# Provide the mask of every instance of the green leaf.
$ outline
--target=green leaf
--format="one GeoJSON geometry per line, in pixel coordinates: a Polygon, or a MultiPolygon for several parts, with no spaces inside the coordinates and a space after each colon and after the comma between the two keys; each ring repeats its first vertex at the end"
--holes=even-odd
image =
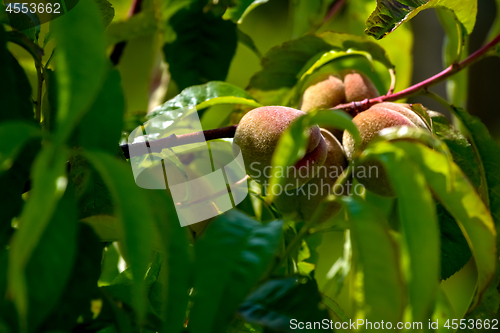
{"type": "Polygon", "coordinates": [[[171,111],[183,108],[196,108],[198,110],[216,105],[227,104],[241,104],[253,107],[259,107],[261,106],[251,95],[241,88],[225,82],[214,81],[206,84],[190,87],[185,89],[178,95],[152,111],[146,118],[151,119],[159,115],[166,114],[171,111]]]}
{"type": "Polygon", "coordinates": [[[109,72],[106,80],[96,99],[90,109],[85,115],[79,124],[76,130],[78,134],[78,141],[79,145],[89,150],[96,149],[103,150],[113,154],[117,151],[120,138],[122,133],[125,104],[124,96],[122,91],[120,74],[116,69],[109,72]]]}
{"type": "MultiPolygon", "coordinates": [[[[496,13],[495,19],[491,28],[489,34],[487,38],[487,41],[491,40],[500,34],[500,0],[495,0],[497,12],[496,13]]],[[[500,49],[498,50],[499,52],[500,50],[500,49]]],[[[497,47],[498,49],[498,44],[497,47]]]]}
{"type": "Polygon", "coordinates": [[[261,324],[275,331],[284,332],[321,332],[325,331],[317,328],[309,327],[298,328],[293,325],[299,322],[320,322],[325,319],[328,319],[328,314],[326,310],[320,308],[321,297],[315,280],[305,279],[301,279],[297,277],[288,277],[290,278],[271,280],[261,286],[245,299],[238,309],[239,314],[249,322],[261,324]]]}
{"type": "Polygon", "coordinates": [[[106,75],[106,61],[104,30],[98,7],[94,1],[80,1],[77,6],[51,23],[57,44],[55,57],[56,73],[58,87],[57,100],[58,113],[56,121],[57,127],[56,141],[60,143],[66,141],[75,127],[85,114],[98,94],[106,75]]]}
{"type": "Polygon", "coordinates": [[[97,4],[100,11],[103,22],[104,27],[107,28],[111,23],[115,15],[115,11],[113,6],[109,1],[105,0],[94,0],[97,4]]]}
{"type": "Polygon", "coordinates": [[[177,83],[179,89],[184,89],[190,86],[218,80],[224,81],[228,73],[229,67],[236,50],[237,42],[236,24],[215,16],[212,12],[204,13],[203,8],[203,2],[199,2],[187,8],[181,10],[171,17],[170,24],[178,37],[174,41],[164,44],[163,49],[166,61],[169,65],[169,70],[173,80],[177,83]]]}
{"type": "MultiPolygon", "coordinates": [[[[339,110],[323,110],[315,112],[311,112],[299,118],[293,122],[289,128],[282,134],[274,151],[272,159],[271,179],[268,187],[272,189],[278,187],[286,181],[286,177],[276,177],[273,175],[278,175],[280,170],[286,170],[286,167],[294,165],[298,161],[305,155],[308,137],[309,133],[306,129],[311,126],[317,124],[321,127],[330,127],[349,131],[353,136],[356,143],[361,143],[361,138],[358,129],[352,122],[352,118],[346,112],[339,110]]],[[[272,202],[275,191],[269,191],[267,198],[268,202],[272,202]]]]}
{"type": "Polygon", "coordinates": [[[76,207],[73,190],[68,189],[65,194],[59,202],[50,221],[47,226],[26,267],[26,276],[27,288],[29,296],[28,324],[28,328],[34,331],[43,320],[55,307],[61,296],[72,271],[76,248],[75,244],[76,240],[78,222],[76,218],[76,207]]]}
{"type": "MultiPolygon", "coordinates": [[[[426,184],[424,175],[413,162],[408,159],[402,150],[395,149],[390,153],[380,154],[376,156],[384,165],[387,174],[398,198],[398,207],[401,233],[403,237],[402,242],[402,255],[407,264],[403,267],[408,280],[409,296],[413,316],[411,320],[424,321],[432,314],[436,293],[438,289],[439,269],[440,265],[439,258],[439,235],[437,218],[431,193],[426,184]],[[425,247],[420,246],[425,239],[425,247]]],[[[361,160],[375,157],[369,147],[361,156],[361,160]]],[[[446,161],[442,165],[449,172],[450,163],[446,161]]]]}
{"type": "MultiPolygon", "coordinates": [[[[477,288],[470,310],[475,307],[495,274],[498,259],[496,253],[496,235],[494,223],[489,211],[470,183],[457,166],[453,163],[455,177],[451,178],[447,170],[444,156],[422,145],[402,141],[393,143],[393,145],[410,156],[413,162],[420,166],[429,186],[442,204],[454,216],[468,243],[475,260],[478,274],[477,288]],[[449,182],[453,190],[449,191],[449,182]]],[[[394,147],[389,148],[387,144],[380,143],[376,146],[379,151],[393,150],[394,147]]]]}
{"type": "Polygon", "coordinates": [[[0,104],[2,107],[2,111],[0,114],[0,121],[13,120],[31,120],[34,118],[33,105],[31,101],[31,96],[32,90],[31,85],[22,68],[17,61],[7,49],[6,45],[7,41],[7,36],[2,24],[0,26],[0,78],[0,104]]]}
{"type": "Polygon", "coordinates": [[[207,229],[204,237],[199,240],[196,245],[196,268],[194,305],[190,312],[189,330],[194,333],[222,332],[229,322],[238,306],[265,272],[268,267],[281,239],[283,222],[278,220],[264,224],[258,222],[236,210],[231,210],[215,219],[207,229]]]}
{"type": "Polygon", "coordinates": [[[383,38],[388,34],[395,30],[401,24],[408,21],[423,10],[431,8],[445,8],[451,10],[470,35],[475,25],[477,10],[477,0],[466,0],[462,1],[444,0],[378,0],[376,9],[370,16],[366,22],[366,28],[365,33],[372,36],[377,39],[383,38]]]}
{"type": "Polygon", "coordinates": [[[125,164],[107,154],[99,152],[86,152],[84,155],[103,179],[113,198],[116,208],[115,212],[121,223],[119,231],[123,238],[128,260],[131,267],[134,278],[134,284],[133,289],[135,297],[133,301],[134,307],[138,314],[139,318],[143,318],[146,310],[145,306],[146,302],[143,280],[148,266],[150,253],[155,229],[154,220],[147,201],[147,197],[142,190],[135,184],[131,168],[125,164]]]}
{"type": "Polygon", "coordinates": [[[313,32],[319,28],[323,23],[328,10],[330,6],[335,0],[302,1],[298,0],[293,0],[290,2],[292,33],[292,38],[300,37],[305,34],[313,32]]]}
{"type": "Polygon", "coordinates": [[[442,204],[438,203],[436,205],[436,210],[439,221],[441,237],[441,279],[447,279],[460,270],[470,260],[472,253],[466,240],[461,230],[452,215],[444,208],[442,204]]]}
{"type": "Polygon", "coordinates": [[[328,32],[317,35],[308,35],[285,43],[279,46],[272,48],[261,60],[262,70],[258,72],[251,78],[249,86],[250,93],[258,99],[262,104],[269,105],[282,105],[286,95],[298,83],[301,73],[305,73],[314,63],[309,63],[318,59],[324,54],[332,51],[341,52],[362,52],[370,54],[373,60],[377,61],[389,68],[393,67],[385,52],[380,46],[361,37],[352,35],[328,32]]]}
{"type": "Polygon", "coordinates": [[[253,52],[254,52],[256,56],[260,59],[262,58],[262,54],[261,54],[252,38],[247,34],[242,31],[241,29],[237,28],[238,41],[247,47],[253,52]]]}
{"type": "Polygon", "coordinates": [[[150,191],[150,195],[149,200],[151,209],[154,213],[156,217],[157,226],[161,241],[158,249],[164,254],[163,263],[157,281],[152,287],[149,295],[151,304],[163,320],[162,332],[171,333],[175,333],[183,331],[186,318],[186,310],[188,306],[189,294],[189,290],[192,286],[192,263],[187,228],[181,228],[177,215],[173,201],[169,194],[165,191],[150,191]],[[170,286],[176,286],[172,289],[170,286]]]}
{"type": "MultiPolygon", "coordinates": [[[[479,172],[481,175],[481,186],[487,193],[487,206],[490,210],[493,218],[497,227],[497,232],[500,231],[500,178],[497,171],[500,166],[500,148],[490,134],[486,126],[481,122],[479,118],[472,116],[462,109],[456,107],[455,114],[466,129],[471,140],[475,151],[479,156],[480,161],[479,166],[479,172]]],[[[496,245],[500,245],[500,241],[496,245]]]]}
{"type": "Polygon", "coordinates": [[[106,33],[107,44],[112,45],[121,42],[150,35],[156,32],[158,28],[158,24],[153,10],[145,10],[147,11],[142,11],[123,21],[114,22],[107,28],[106,33]]]}
{"type": "Polygon", "coordinates": [[[346,209],[348,218],[350,223],[351,237],[353,244],[353,255],[363,275],[364,304],[366,320],[373,321],[385,320],[394,324],[401,320],[405,304],[406,292],[398,256],[398,246],[390,234],[390,227],[379,210],[372,204],[355,197],[342,197],[342,201],[346,209]]]}
{"type": "Polygon", "coordinates": [[[33,123],[14,121],[0,123],[0,173],[10,168],[19,153],[27,142],[31,139],[41,135],[40,129],[32,124],[33,123]]]}
{"type": "Polygon", "coordinates": [[[452,155],[454,162],[456,163],[469,179],[476,189],[480,186],[481,180],[481,176],[478,170],[478,166],[476,162],[476,159],[472,145],[468,142],[465,136],[452,126],[445,116],[432,116],[432,122],[433,132],[447,145],[452,155]]]}
{"type": "Polygon", "coordinates": [[[269,1],[270,0],[236,0],[234,5],[226,9],[226,10],[223,16],[224,19],[232,21],[239,24],[243,22],[244,18],[254,9],[258,6],[269,1]]]}
{"type": "Polygon", "coordinates": [[[26,266],[33,255],[33,253],[49,223],[54,213],[57,203],[66,189],[67,180],[66,173],[66,163],[68,152],[62,149],[56,151],[54,145],[47,145],[44,149],[37,157],[32,170],[32,189],[30,198],[25,205],[20,218],[20,227],[13,238],[9,254],[9,289],[14,296],[14,301],[19,315],[21,327],[26,328],[27,323],[28,297],[25,272],[26,266]]]}

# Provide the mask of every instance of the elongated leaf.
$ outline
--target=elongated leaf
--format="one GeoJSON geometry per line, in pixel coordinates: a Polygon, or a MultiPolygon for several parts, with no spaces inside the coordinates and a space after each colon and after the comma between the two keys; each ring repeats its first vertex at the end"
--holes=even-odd
{"type": "Polygon", "coordinates": [[[33,120],[34,116],[33,107],[31,100],[31,86],[23,70],[15,58],[11,55],[6,46],[7,40],[7,35],[2,25],[0,25],[0,78],[0,104],[2,107],[2,111],[0,114],[0,121],[11,120],[33,120]]]}
{"type": "Polygon", "coordinates": [[[479,156],[481,160],[479,167],[479,173],[483,176],[482,186],[486,187],[487,191],[490,211],[499,232],[500,228],[500,178],[497,171],[500,166],[500,148],[490,134],[486,126],[476,117],[472,116],[462,109],[456,108],[455,114],[466,128],[471,139],[475,150],[479,156]]]}
{"type": "Polygon", "coordinates": [[[218,81],[214,81],[206,84],[190,87],[183,90],[180,94],[156,108],[152,112],[148,114],[148,119],[151,119],[159,115],[167,114],[168,112],[182,108],[192,108],[196,107],[199,110],[215,105],[228,104],[241,104],[256,107],[262,106],[248,93],[244,90],[238,87],[228,83],[218,81]]]}
{"type": "Polygon", "coordinates": [[[330,5],[336,1],[334,0],[303,1],[297,0],[292,0],[290,4],[292,27],[292,38],[300,37],[306,33],[315,32],[320,27],[324,20],[330,5]]]}
{"type": "Polygon", "coordinates": [[[28,328],[31,330],[36,330],[38,326],[48,314],[52,311],[59,300],[72,271],[76,248],[75,244],[76,240],[78,223],[76,217],[76,205],[74,199],[74,190],[68,189],[68,190],[58,204],[51,219],[46,228],[26,268],[26,279],[29,293],[28,328]]]}
{"type": "Polygon", "coordinates": [[[409,20],[423,10],[431,8],[445,8],[451,10],[465,28],[468,34],[472,33],[475,24],[477,11],[477,0],[466,0],[462,1],[446,0],[378,0],[376,9],[366,22],[366,28],[365,32],[377,39],[381,39],[394,30],[400,25],[409,20]]]}
{"type": "Polygon", "coordinates": [[[11,167],[15,158],[27,141],[41,134],[40,129],[28,122],[4,122],[0,124],[0,172],[1,172],[11,167]]]}
{"type": "Polygon", "coordinates": [[[359,263],[363,276],[365,311],[366,320],[373,321],[378,321],[382,320],[392,322],[394,326],[402,317],[406,301],[406,292],[398,256],[398,247],[389,232],[389,225],[379,210],[371,204],[355,197],[342,197],[342,201],[345,206],[349,220],[354,250],[353,254],[359,263]]]}
{"type": "Polygon", "coordinates": [[[92,318],[91,306],[91,300],[95,300],[104,296],[99,291],[97,284],[101,270],[102,253],[104,246],[93,232],[91,228],[83,224],[78,224],[78,229],[77,238],[75,243],[76,251],[76,256],[69,280],[64,289],[62,296],[51,315],[46,319],[42,326],[44,331],[61,331],[70,332],[77,329],[78,319],[83,319],[92,318]]]}
{"type": "Polygon", "coordinates": [[[188,240],[188,229],[180,226],[173,201],[166,191],[151,191],[150,199],[150,205],[156,217],[157,227],[160,234],[161,242],[158,247],[164,254],[162,267],[156,282],[152,287],[149,295],[151,304],[163,320],[162,332],[169,333],[174,333],[181,332],[184,328],[185,319],[189,296],[189,290],[192,286],[192,266],[190,248],[188,240]]]}
{"type": "Polygon", "coordinates": [[[229,7],[225,12],[223,16],[224,19],[229,19],[236,23],[242,23],[245,17],[254,9],[258,6],[265,3],[270,0],[236,0],[234,6],[229,7]]]}
{"type": "MultiPolygon", "coordinates": [[[[337,110],[323,110],[315,112],[311,112],[304,116],[294,121],[290,127],[286,129],[280,138],[273,154],[272,160],[271,179],[268,187],[272,189],[276,186],[283,185],[285,181],[285,177],[274,177],[279,174],[279,170],[286,170],[286,167],[293,165],[305,155],[308,136],[309,132],[305,129],[318,123],[321,127],[325,126],[349,131],[353,135],[355,142],[359,143],[361,140],[359,132],[357,128],[352,122],[351,117],[343,111],[337,110]]],[[[267,200],[271,203],[275,191],[270,191],[267,195],[267,200]]]]}
{"type": "Polygon", "coordinates": [[[122,133],[124,112],[125,105],[120,76],[118,70],[114,70],[109,72],[106,80],[99,94],[90,109],[85,115],[77,127],[79,145],[87,149],[97,149],[107,151],[114,154],[117,150],[118,143],[122,133]]]}
{"type": "Polygon", "coordinates": [[[496,13],[495,19],[491,28],[487,39],[490,40],[491,40],[500,34],[500,0],[495,0],[497,12],[496,13]]]}
{"type": "Polygon", "coordinates": [[[237,29],[238,41],[247,47],[253,52],[254,52],[256,56],[260,59],[262,58],[262,55],[252,38],[247,34],[242,31],[240,28],[237,29]]]}
{"type": "MultiPolygon", "coordinates": [[[[455,175],[452,179],[446,170],[444,156],[422,145],[406,142],[397,142],[392,143],[411,157],[412,161],[418,165],[425,176],[428,184],[445,208],[453,215],[466,238],[476,263],[478,273],[477,288],[470,310],[474,308],[496,272],[497,261],[496,238],[495,226],[489,211],[475,190],[457,166],[453,164],[455,175]],[[448,182],[453,182],[451,193],[448,189],[448,182]]],[[[374,147],[380,152],[395,149],[385,144],[381,143],[374,147]]]]}
{"type": "Polygon", "coordinates": [[[66,169],[67,151],[60,149],[56,151],[54,145],[49,145],[39,154],[34,164],[32,175],[33,187],[30,198],[24,207],[20,220],[20,228],[16,233],[12,242],[9,254],[9,290],[13,293],[16,306],[22,327],[26,328],[27,323],[28,297],[26,286],[25,268],[41,238],[55,210],[57,203],[65,191],[67,182],[66,169]]]}
{"type": "MultiPolygon", "coordinates": [[[[436,213],[431,193],[426,185],[424,175],[413,162],[408,159],[400,149],[395,149],[390,153],[381,154],[376,157],[382,161],[398,198],[398,208],[403,238],[402,247],[402,255],[409,261],[405,268],[409,289],[409,298],[413,315],[412,320],[423,321],[431,316],[434,304],[440,275],[439,248],[439,233],[436,213]],[[420,246],[425,239],[425,247],[420,246]]],[[[369,147],[362,155],[361,159],[370,157],[372,151],[369,147]]],[[[449,169],[450,163],[443,162],[442,168],[450,173],[449,169]]]]}
{"type": "Polygon", "coordinates": [[[236,24],[215,16],[212,12],[204,13],[203,8],[203,2],[198,2],[181,10],[171,17],[169,23],[177,35],[176,41],[164,44],[163,49],[166,61],[169,65],[169,70],[173,79],[181,90],[194,85],[216,80],[224,81],[227,75],[231,61],[236,51],[237,41],[236,24]]]}
{"type": "Polygon", "coordinates": [[[466,175],[474,186],[476,189],[481,185],[481,175],[478,168],[472,145],[467,140],[465,136],[452,126],[446,117],[437,115],[432,117],[433,131],[440,139],[446,143],[453,157],[454,161],[466,175]]]}
{"type": "Polygon", "coordinates": [[[98,93],[105,78],[106,70],[106,62],[104,28],[98,7],[94,1],[81,1],[74,9],[52,22],[51,26],[57,43],[55,59],[57,69],[55,73],[57,78],[58,90],[57,96],[58,100],[57,105],[58,109],[57,118],[57,142],[65,142],[76,125],[88,110],[98,93]]]}
{"type": "Polygon", "coordinates": [[[307,279],[306,283],[301,283],[298,277],[291,277],[283,279],[271,280],[262,285],[248,297],[245,300],[240,306],[238,310],[239,314],[245,318],[249,322],[261,324],[272,329],[273,331],[284,332],[324,332],[324,330],[311,326],[306,327],[305,322],[321,322],[325,319],[328,319],[328,314],[326,310],[320,308],[321,297],[315,280],[311,280],[307,279]]]}
{"type": "Polygon", "coordinates": [[[107,28],[111,23],[115,15],[115,11],[113,5],[107,0],[95,0],[98,6],[103,22],[104,27],[107,28]]]}
{"type": "Polygon", "coordinates": [[[106,31],[107,41],[108,45],[114,44],[132,39],[143,37],[155,33],[158,28],[158,24],[156,20],[154,10],[145,10],[147,11],[142,11],[123,21],[113,22],[106,31]]]}
{"type": "Polygon", "coordinates": [[[150,251],[155,228],[152,214],[148,208],[147,196],[143,192],[134,182],[131,168],[107,154],[98,152],[86,152],[85,156],[100,175],[111,192],[116,208],[116,213],[121,223],[119,232],[123,235],[124,243],[128,258],[134,278],[134,291],[135,299],[133,300],[134,306],[140,318],[145,314],[145,298],[143,281],[142,281],[148,267],[150,251]]]}
{"type": "MultiPolygon", "coordinates": [[[[352,35],[327,32],[317,35],[308,35],[285,43],[279,46],[272,48],[261,60],[262,70],[256,73],[251,79],[249,86],[250,91],[262,104],[271,105],[281,104],[285,96],[297,83],[300,77],[300,73],[305,73],[309,67],[307,66],[311,59],[318,59],[323,54],[330,51],[345,52],[349,50],[353,52],[357,51],[369,53],[373,60],[380,62],[389,68],[393,67],[385,52],[380,46],[361,37],[352,35]]],[[[311,67],[315,63],[310,63],[311,67]]]]}
{"type": "Polygon", "coordinates": [[[190,314],[189,328],[191,332],[196,333],[222,332],[229,322],[234,312],[267,268],[278,246],[282,232],[282,221],[278,220],[264,224],[256,221],[242,213],[232,210],[216,218],[206,231],[205,237],[200,239],[196,245],[196,266],[195,289],[197,293],[190,314]]]}

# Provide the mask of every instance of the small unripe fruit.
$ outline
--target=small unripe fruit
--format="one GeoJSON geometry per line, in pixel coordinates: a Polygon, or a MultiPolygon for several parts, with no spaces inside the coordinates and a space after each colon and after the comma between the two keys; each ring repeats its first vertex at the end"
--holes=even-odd
{"type": "Polygon", "coordinates": [[[307,88],[303,95],[301,110],[307,112],[316,108],[330,108],[342,103],[345,101],[345,88],[342,80],[330,74],[326,79],[319,82],[307,88]]]}
{"type": "Polygon", "coordinates": [[[346,71],[342,73],[344,76],[344,81],[346,102],[362,101],[366,99],[371,99],[379,96],[378,91],[370,79],[363,74],[355,71],[346,71]]]}
{"type": "MultiPolygon", "coordinates": [[[[260,184],[265,185],[269,182],[272,157],[281,136],[294,120],[305,114],[304,112],[291,108],[280,106],[265,106],[253,110],[249,112],[241,119],[234,136],[233,153],[236,156],[241,148],[247,174],[260,184]]],[[[326,159],[327,146],[320,132],[319,127],[315,125],[309,128],[309,138],[308,143],[304,157],[295,164],[295,172],[286,172],[284,184],[290,184],[294,187],[299,187],[311,179],[314,174],[313,169],[317,166],[323,165],[326,159]]]]}
{"type": "MultiPolygon", "coordinates": [[[[310,220],[324,198],[333,193],[340,195],[347,195],[347,188],[334,189],[333,187],[338,177],[347,166],[347,161],[345,157],[343,147],[335,137],[325,129],[321,129],[321,133],[326,141],[327,147],[327,157],[323,166],[319,167],[314,177],[299,189],[295,189],[292,193],[283,192],[275,198],[275,206],[284,214],[291,214],[298,213],[299,217],[305,220],[310,220]]],[[[330,202],[320,218],[320,222],[325,221],[334,216],[341,208],[340,204],[334,202],[330,202]]]]}
{"type": "MultiPolygon", "coordinates": [[[[417,127],[411,120],[399,113],[385,108],[377,107],[371,107],[371,108],[359,114],[353,118],[353,122],[358,128],[360,132],[361,140],[360,150],[363,150],[368,144],[377,134],[381,129],[397,126],[406,126],[415,128],[417,127]]],[[[362,184],[369,190],[377,194],[385,196],[394,196],[393,188],[391,187],[384,169],[381,163],[375,160],[370,160],[358,166],[354,173],[358,181],[362,184]]],[[[344,148],[348,159],[352,160],[355,153],[354,139],[349,132],[345,131],[343,138],[344,148]]]]}

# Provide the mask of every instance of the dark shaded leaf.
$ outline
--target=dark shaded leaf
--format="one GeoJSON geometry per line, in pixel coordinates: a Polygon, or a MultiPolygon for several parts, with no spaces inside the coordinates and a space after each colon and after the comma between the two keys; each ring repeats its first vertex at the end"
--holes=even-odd
{"type": "Polygon", "coordinates": [[[189,330],[194,333],[222,332],[231,319],[238,306],[268,267],[280,241],[282,232],[282,221],[278,220],[264,224],[258,222],[238,211],[231,210],[215,219],[207,229],[205,235],[196,243],[196,268],[194,305],[190,312],[189,330]]]}
{"type": "Polygon", "coordinates": [[[49,313],[53,310],[60,298],[72,271],[76,248],[76,240],[78,223],[76,213],[76,205],[74,199],[74,189],[69,188],[58,204],[53,215],[31,257],[26,268],[26,278],[29,296],[28,323],[28,329],[34,331],[42,322],[49,313]]]}
{"type": "Polygon", "coordinates": [[[323,332],[323,330],[310,327],[294,327],[294,323],[303,322],[320,322],[328,318],[328,312],[320,306],[321,298],[315,280],[306,279],[305,284],[299,277],[291,277],[286,279],[270,280],[261,286],[245,299],[238,309],[239,314],[245,318],[248,322],[260,324],[270,328],[274,331],[281,332],[323,332]]]}
{"type": "Polygon", "coordinates": [[[0,114],[0,121],[11,120],[31,120],[34,118],[33,105],[31,99],[32,88],[22,68],[8,50],[6,46],[7,40],[7,35],[2,25],[0,25],[0,78],[0,104],[2,107],[2,111],[0,114]]]}
{"type": "Polygon", "coordinates": [[[114,154],[118,149],[118,144],[122,133],[124,112],[125,108],[125,101],[121,85],[120,73],[116,70],[109,72],[106,80],[94,103],[78,125],[77,129],[78,141],[79,145],[90,150],[102,150],[114,154]]]}
{"type": "Polygon", "coordinates": [[[76,245],[76,256],[69,281],[65,287],[62,296],[51,315],[45,321],[40,331],[56,330],[67,331],[72,331],[77,325],[79,321],[90,321],[93,315],[91,311],[91,300],[101,298],[97,284],[101,271],[101,267],[102,251],[104,246],[89,226],[81,223],[78,226],[78,233],[76,245]]]}
{"type": "Polygon", "coordinates": [[[163,46],[164,55],[173,79],[181,89],[191,86],[217,80],[224,81],[227,75],[231,61],[236,51],[237,41],[236,24],[216,16],[211,12],[203,13],[203,1],[199,1],[189,7],[181,10],[171,17],[170,24],[178,37],[174,41],[163,46]]]}
{"type": "Polygon", "coordinates": [[[133,288],[134,292],[133,306],[138,315],[140,321],[146,312],[146,298],[144,284],[142,278],[145,274],[147,270],[154,232],[155,228],[152,214],[149,209],[148,204],[144,190],[140,188],[135,184],[131,168],[123,162],[118,160],[107,154],[98,152],[86,152],[84,156],[103,179],[107,187],[112,195],[115,206],[115,212],[120,222],[118,233],[123,236],[123,242],[127,260],[131,267],[134,278],[133,288]]]}

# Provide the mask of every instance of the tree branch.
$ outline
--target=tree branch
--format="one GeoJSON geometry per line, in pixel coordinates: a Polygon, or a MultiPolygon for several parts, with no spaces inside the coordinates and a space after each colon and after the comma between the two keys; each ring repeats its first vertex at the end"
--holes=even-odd
{"type": "Polygon", "coordinates": [[[146,146],[142,143],[125,144],[120,146],[127,160],[131,157],[144,155],[153,152],[160,153],[163,149],[167,148],[194,143],[203,142],[216,139],[227,138],[233,138],[237,125],[226,127],[191,133],[176,136],[175,134],[158,140],[146,141],[146,146]]]}
{"type": "Polygon", "coordinates": [[[486,55],[487,51],[500,42],[500,34],[498,36],[461,62],[455,63],[451,65],[441,72],[425,80],[399,92],[378,97],[371,99],[367,99],[363,101],[337,105],[334,109],[342,109],[354,116],[361,111],[365,110],[377,103],[388,101],[394,101],[414,95],[426,90],[430,87],[443,81],[466,67],[479,60],[486,55]]]}

